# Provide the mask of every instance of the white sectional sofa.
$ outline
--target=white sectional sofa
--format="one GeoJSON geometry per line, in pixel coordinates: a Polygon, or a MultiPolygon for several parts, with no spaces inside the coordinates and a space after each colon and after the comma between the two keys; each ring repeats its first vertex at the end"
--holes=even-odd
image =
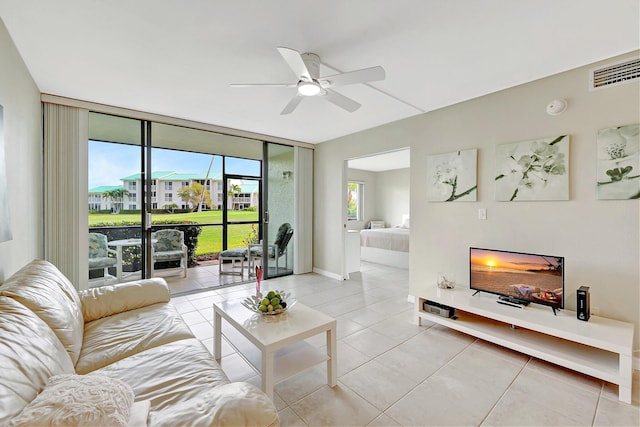
{"type": "Polygon", "coordinates": [[[122,406],[124,412],[105,424],[141,424],[155,426],[241,426],[279,426],[277,412],[271,400],[258,388],[248,383],[230,382],[209,351],[194,336],[170,303],[170,293],[163,279],[143,280],[78,292],[58,269],[47,261],[34,260],[0,285],[0,421],[0,425],[14,425],[53,422],[59,425],[82,423],[87,413],[96,420],[91,424],[97,426],[101,412],[113,417],[116,411],[108,405],[122,406]],[[79,380],[105,380],[124,390],[122,396],[107,387],[89,386],[88,390],[75,385],[79,380]],[[97,408],[92,408],[92,400],[98,400],[97,408]]]}

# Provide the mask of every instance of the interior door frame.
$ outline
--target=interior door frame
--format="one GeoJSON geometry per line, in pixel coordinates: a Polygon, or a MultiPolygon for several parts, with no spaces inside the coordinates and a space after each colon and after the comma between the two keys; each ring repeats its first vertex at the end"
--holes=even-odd
{"type": "Polygon", "coordinates": [[[348,180],[347,174],[348,166],[348,159],[344,159],[342,163],[341,184],[341,189],[339,193],[341,197],[340,207],[341,211],[341,221],[342,225],[341,230],[341,247],[342,251],[341,262],[341,276],[343,280],[349,280],[349,275],[347,271],[347,261],[346,263],[347,251],[346,245],[347,243],[346,234],[348,229],[347,224],[348,220],[347,215],[347,208],[348,188],[347,190],[348,180]]]}

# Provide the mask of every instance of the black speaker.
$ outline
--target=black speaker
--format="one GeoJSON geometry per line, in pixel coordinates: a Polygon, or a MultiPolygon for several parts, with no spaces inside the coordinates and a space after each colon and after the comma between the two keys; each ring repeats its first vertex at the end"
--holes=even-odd
{"type": "Polygon", "coordinates": [[[590,301],[589,286],[581,286],[577,291],[577,319],[585,321],[588,321],[590,317],[590,301]]]}
{"type": "Polygon", "coordinates": [[[444,305],[438,303],[433,301],[425,300],[423,304],[423,310],[428,313],[435,314],[439,316],[444,317],[450,318],[455,316],[455,308],[444,305]]]}

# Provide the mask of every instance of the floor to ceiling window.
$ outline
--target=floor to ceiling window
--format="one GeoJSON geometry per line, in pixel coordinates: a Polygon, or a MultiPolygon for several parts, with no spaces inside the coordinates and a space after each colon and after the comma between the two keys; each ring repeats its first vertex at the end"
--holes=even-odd
{"type": "MultiPolygon", "coordinates": [[[[139,277],[165,276],[174,293],[197,290],[251,280],[246,268],[243,275],[219,273],[230,269],[218,266],[218,254],[225,249],[246,250],[247,255],[243,262],[249,263],[249,244],[273,244],[272,231],[266,241],[261,237],[269,229],[263,222],[263,188],[270,184],[263,181],[265,142],[177,126],[137,120],[90,112],[89,127],[89,176],[90,286],[115,283],[139,277]],[[175,243],[175,237],[180,241],[175,247],[167,247],[175,243]],[[180,252],[183,246],[186,254],[180,252]]],[[[282,167],[279,161],[273,161],[279,179],[290,179],[292,167],[282,167]]],[[[286,265],[291,274],[291,261],[278,252],[278,267],[286,265]]],[[[294,204],[292,199],[279,201],[290,207],[294,204]]],[[[271,260],[272,249],[267,248],[267,258],[271,260]]],[[[253,262],[260,264],[262,260],[254,257],[253,262]]],[[[279,188],[272,194],[282,194],[279,188]]],[[[276,207],[276,217],[282,216],[276,207]]]]}
{"type": "Polygon", "coordinates": [[[144,169],[144,150],[145,130],[144,123],[138,120],[108,115],[89,114],[90,138],[88,144],[88,192],[89,228],[88,273],[90,286],[95,286],[121,282],[141,277],[144,273],[143,257],[146,252],[143,243],[145,236],[143,232],[144,216],[138,205],[144,200],[144,184],[142,180],[144,169]]]}

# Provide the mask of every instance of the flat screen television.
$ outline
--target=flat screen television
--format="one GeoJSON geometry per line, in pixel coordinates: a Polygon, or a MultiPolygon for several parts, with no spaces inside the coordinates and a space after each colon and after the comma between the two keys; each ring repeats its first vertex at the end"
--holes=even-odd
{"type": "Polygon", "coordinates": [[[526,304],[531,302],[551,306],[554,310],[564,308],[564,257],[470,247],[470,289],[499,295],[503,300],[526,304]]]}

